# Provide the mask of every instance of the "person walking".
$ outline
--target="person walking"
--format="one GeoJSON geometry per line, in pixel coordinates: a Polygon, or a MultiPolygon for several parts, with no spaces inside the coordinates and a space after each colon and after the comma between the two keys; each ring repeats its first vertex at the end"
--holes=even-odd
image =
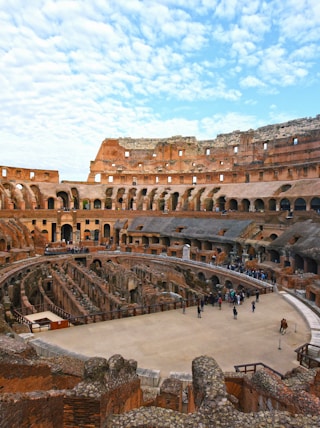
{"type": "Polygon", "coordinates": [[[186,302],[184,298],[182,301],[182,311],[184,315],[186,311],[186,302]]]}
{"type": "Polygon", "coordinates": [[[256,302],[252,301],[252,312],[255,312],[255,303],[256,302]]]}
{"type": "Polygon", "coordinates": [[[236,306],[233,306],[233,313],[234,319],[237,319],[238,312],[237,311],[236,306]]]}
{"type": "Polygon", "coordinates": [[[256,296],[256,302],[259,302],[259,290],[256,290],[256,294],[255,292],[256,296]]]}
{"type": "Polygon", "coordinates": [[[221,310],[222,302],[222,297],[220,296],[218,300],[219,309],[221,310]]]}
{"type": "Polygon", "coordinates": [[[198,318],[201,318],[201,309],[199,305],[197,307],[198,318]]]}

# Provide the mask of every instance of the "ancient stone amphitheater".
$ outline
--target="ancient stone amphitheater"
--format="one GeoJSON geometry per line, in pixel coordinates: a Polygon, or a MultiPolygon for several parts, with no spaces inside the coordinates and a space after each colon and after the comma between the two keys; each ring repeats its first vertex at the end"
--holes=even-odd
{"type": "Polygon", "coordinates": [[[0,187],[0,298],[1,302],[0,371],[0,427],[320,427],[320,342],[305,344],[297,354],[302,365],[282,376],[265,366],[224,373],[212,357],[201,355],[192,362],[192,379],[167,378],[155,388],[143,388],[136,363],[117,354],[109,358],[82,358],[76,355],[46,356],[33,345],[33,334],[42,330],[67,328],[164,311],[188,308],[204,302],[214,303],[220,296],[229,300],[233,294],[253,294],[284,290],[318,317],[320,308],[320,115],[314,118],[306,118],[243,132],[220,135],[214,140],[198,141],[193,137],[176,136],[166,139],[104,139],[94,161],[90,161],[90,172],[86,182],[60,182],[58,171],[1,166],[0,187]]]}

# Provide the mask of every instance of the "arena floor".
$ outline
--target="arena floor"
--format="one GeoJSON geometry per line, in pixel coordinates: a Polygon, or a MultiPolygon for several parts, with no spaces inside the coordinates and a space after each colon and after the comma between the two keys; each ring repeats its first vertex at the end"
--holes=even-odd
{"type": "Polygon", "coordinates": [[[172,372],[191,373],[192,360],[201,355],[208,355],[216,359],[223,371],[234,371],[234,365],[261,362],[284,374],[298,365],[295,349],[310,340],[310,332],[308,324],[302,314],[279,293],[261,295],[254,314],[251,309],[251,303],[253,299],[245,300],[243,304],[237,307],[238,313],[237,320],[233,318],[232,306],[224,302],[221,310],[216,306],[205,306],[199,319],[196,307],[187,308],[184,314],[181,309],[171,311],[103,322],[64,329],[37,333],[34,336],[57,348],[63,348],[73,352],[89,356],[100,356],[108,359],[115,354],[120,354],[126,359],[136,359],[139,368],[155,370],[160,370],[160,377],[167,377],[172,372]],[[280,320],[285,317],[289,323],[286,335],[279,334],[280,320]]]}

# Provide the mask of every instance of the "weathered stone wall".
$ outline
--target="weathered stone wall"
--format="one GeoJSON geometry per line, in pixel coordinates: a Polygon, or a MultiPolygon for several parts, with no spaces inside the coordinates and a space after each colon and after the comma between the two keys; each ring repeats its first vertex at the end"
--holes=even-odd
{"type": "MultiPolygon", "coordinates": [[[[113,177],[113,182],[119,184],[121,174],[123,184],[129,185],[146,184],[156,184],[155,176],[163,184],[161,176],[166,179],[170,176],[168,183],[177,184],[187,183],[192,184],[195,180],[203,185],[208,179],[207,173],[211,173],[209,181],[219,182],[219,174],[223,173],[225,182],[245,182],[249,172],[253,172],[251,181],[261,180],[260,176],[254,173],[258,168],[266,173],[263,179],[267,181],[273,178],[273,172],[267,169],[279,165],[292,165],[296,166],[288,173],[286,168],[277,169],[277,179],[288,179],[290,175],[298,177],[296,168],[299,163],[306,165],[320,160],[319,142],[320,138],[320,120],[318,116],[314,118],[306,118],[280,124],[272,125],[245,132],[236,131],[232,133],[219,135],[215,140],[198,141],[193,137],[174,137],[163,139],[136,139],[124,138],[117,140],[106,139],[102,143],[95,160],[91,162],[88,182],[95,182],[95,174],[101,174],[100,181],[107,184],[109,175],[113,177]],[[181,174],[183,174],[185,181],[181,182],[181,174]]],[[[309,178],[318,178],[316,167],[312,176],[312,167],[308,173],[309,178]]]]}
{"type": "Polygon", "coordinates": [[[1,172],[1,178],[5,178],[9,180],[15,180],[23,182],[28,181],[42,182],[42,181],[54,183],[59,183],[59,175],[58,171],[54,170],[46,170],[36,169],[22,168],[6,166],[0,166],[1,172]]]}
{"type": "Polygon", "coordinates": [[[63,391],[50,391],[36,392],[34,391],[29,393],[7,394],[0,394],[0,424],[2,428],[20,428],[41,427],[52,428],[63,427],[63,391]]]}
{"type": "Polygon", "coordinates": [[[39,390],[46,391],[52,389],[66,389],[73,388],[80,380],[78,377],[59,374],[53,375],[49,367],[43,364],[13,364],[8,362],[0,364],[0,387],[2,393],[14,393],[18,391],[22,393],[39,390]]]}
{"type": "Polygon", "coordinates": [[[156,406],[159,407],[173,410],[175,411],[182,412],[182,398],[183,386],[182,382],[178,379],[165,379],[162,384],[160,388],[160,393],[156,400],[156,406]]]}
{"type": "Polygon", "coordinates": [[[282,391],[279,390],[278,383],[274,378],[264,371],[258,372],[254,375],[256,381],[247,379],[245,374],[234,373],[234,386],[231,373],[227,375],[228,383],[228,390],[239,396],[239,404],[237,397],[227,392],[223,373],[212,357],[201,356],[192,362],[193,376],[193,388],[195,408],[195,412],[187,415],[171,410],[151,407],[134,410],[122,415],[112,415],[107,422],[107,428],[121,428],[129,426],[135,428],[176,427],[174,428],[213,427],[217,426],[229,428],[238,426],[244,428],[273,428],[277,427],[296,428],[317,427],[320,423],[319,404],[316,398],[304,391],[300,390],[302,394],[302,406],[298,404],[290,406],[292,412],[275,410],[279,402],[275,395],[280,394],[279,399],[288,403],[294,399],[298,401],[293,392],[285,385],[281,385],[282,391]],[[247,406],[248,414],[236,409],[240,404],[247,406]],[[261,373],[266,378],[262,381],[266,389],[264,396],[261,390],[261,373]],[[313,404],[307,403],[307,394],[311,399],[313,404]],[[248,387],[242,382],[241,378],[247,382],[248,387]],[[301,415],[301,407],[306,405],[301,415]],[[252,411],[253,407],[257,407],[256,411],[252,411]],[[282,392],[287,395],[280,396],[282,392]]]}

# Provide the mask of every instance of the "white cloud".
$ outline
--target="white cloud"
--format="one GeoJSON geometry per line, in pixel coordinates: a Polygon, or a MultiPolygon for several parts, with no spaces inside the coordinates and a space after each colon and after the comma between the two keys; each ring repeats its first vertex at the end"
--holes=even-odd
{"type": "MultiPolygon", "coordinates": [[[[228,132],[241,127],[248,128],[268,123],[269,113],[264,106],[269,105],[271,95],[280,106],[280,99],[287,99],[287,91],[300,91],[299,108],[319,113],[317,105],[309,97],[302,101],[307,86],[312,94],[319,92],[319,6],[316,0],[251,1],[237,0],[147,0],[114,0],[110,1],[60,0],[10,0],[1,4],[0,13],[0,146],[3,164],[12,164],[11,159],[20,166],[59,169],[64,179],[81,172],[81,180],[86,178],[89,164],[104,137],[132,136],[137,137],[169,136],[173,134],[194,135],[198,138],[214,138],[216,132],[228,132]]],[[[288,118],[292,114],[288,104],[288,118]]]]}
{"type": "Polygon", "coordinates": [[[243,87],[249,87],[247,88],[254,87],[264,87],[265,85],[263,82],[254,76],[246,76],[245,78],[241,79],[240,80],[240,85],[243,87]]]}
{"type": "Polygon", "coordinates": [[[216,135],[231,132],[235,130],[246,131],[255,127],[261,126],[254,115],[250,115],[240,114],[236,112],[230,112],[225,115],[220,114],[216,114],[211,117],[204,118],[201,122],[201,128],[205,135],[211,135],[216,135]]]}

